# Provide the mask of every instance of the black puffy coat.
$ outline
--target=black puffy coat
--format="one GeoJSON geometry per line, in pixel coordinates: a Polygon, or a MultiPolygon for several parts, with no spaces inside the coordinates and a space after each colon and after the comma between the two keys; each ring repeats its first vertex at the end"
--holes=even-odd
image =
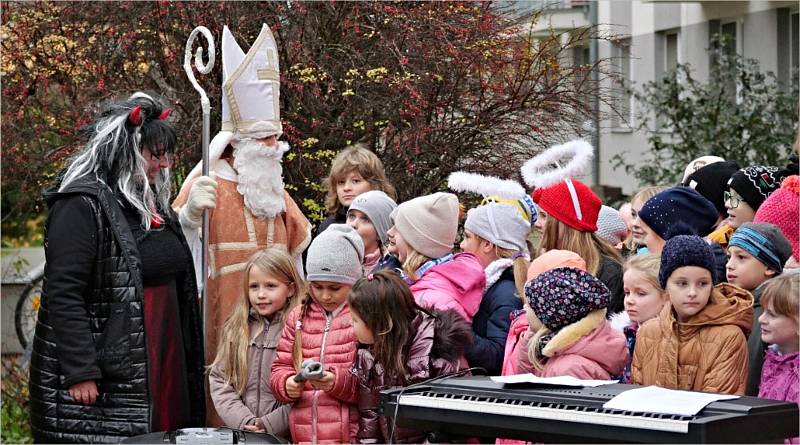
{"type": "MultiPolygon", "coordinates": [[[[408,340],[404,349],[406,353],[406,369],[408,384],[418,383],[431,378],[455,372],[466,367],[466,360],[462,357],[472,340],[472,332],[468,323],[454,309],[443,311],[433,310],[434,317],[420,311],[411,324],[408,340]]],[[[398,427],[393,431],[389,424],[391,419],[377,414],[381,390],[402,385],[397,377],[385,375],[382,365],[375,363],[374,356],[371,348],[361,347],[357,352],[351,371],[358,379],[359,396],[358,400],[359,420],[358,443],[422,443],[427,436],[425,432],[408,428],[398,427]]]]}
{"type": "MultiPolygon", "coordinates": [[[[118,201],[108,186],[89,176],[77,180],[62,192],[50,191],[44,195],[50,211],[45,231],[46,266],[42,300],[33,343],[30,371],[30,398],[32,434],[36,443],[55,442],[118,443],[122,438],[151,432],[151,404],[149,391],[146,341],[144,328],[142,267],[135,240],[118,201]],[[91,379],[96,381],[100,395],[94,405],[80,405],[68,393],[69,386],[91,379]],[[93,258],[69,258],[70,248],[86,251],[87,246],[94,250],[93,258]],[[57,226],[51,226],[54,208],[58,203],[60,216],[57,226]],[[59,249],[54,248],[49,237],[57,232],[59,249]]],[[[204,361],[201,319],[191,255],[175,214],[167,216],[168,227],[178,234],[189,258],[186,272],[177,283],[189,389],[191,426],[203,426],[205,419],[203,379],[204,361]]]]}

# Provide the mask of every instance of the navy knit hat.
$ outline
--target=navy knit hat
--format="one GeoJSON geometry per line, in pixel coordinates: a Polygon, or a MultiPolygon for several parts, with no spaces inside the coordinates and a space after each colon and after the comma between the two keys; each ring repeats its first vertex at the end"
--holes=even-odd
{"type": "Polygon", "coordinates": [[[540,274],[528,283],[525,288],[525,294],[528,302],[541,322],[552,331],[557,331],[562,328],[578,321],[596,309],[605,309],[608,305],[609,291],[605,284],[587,272],[574,268],[563,267],[553,269],[540,274]]]}
{"type": "Polygon", "coordinates": [[[715,264],[713,251],[709,243],[699,236],[693,234],[692,228],[684,224],[677,224],[669,233],[661,254],[661,262],[659,272],[659,282],[662,289],[666,289],[666,284],[669,277],[675,269],[687,266],[695,266],[709,270],[713,281],[715,282],[715,264]]]}
{"type": "Polygon", "coordinates": [[[769,269],[779,274],[783,272],[783,266],[792,254],[792,246],[776,225],[762,222],[760,223],[747,223],[738,228],[729,241],[729,246],[736,246],[746,251],[761,262],[769,269]]]}
{"type": "Polygon", "coordinates": [[[705,236],[711,232],[719,217],[717,210],[711,202],[695,190],[687,187],[678,186],[670,188],[659,193],[646,202],[638,214],[639,218],[644,222],[663,239],[667,239],[667,232],[669,228],[679,222],[683,222],[693,229],[698,235],[705,236]]]}
{"type": "Polygon", "coordinates": [[[728,182],[733,174],[739,171],[740,167],[738,163],[734,161],[723,161],[709,164],[697,170],[693,173],[684,181],[683,185],[694,189],[711,202],[715,207],[719,214],[727,216],[727,209],[725,205],[724,193],[727,187],[728,182]]]}

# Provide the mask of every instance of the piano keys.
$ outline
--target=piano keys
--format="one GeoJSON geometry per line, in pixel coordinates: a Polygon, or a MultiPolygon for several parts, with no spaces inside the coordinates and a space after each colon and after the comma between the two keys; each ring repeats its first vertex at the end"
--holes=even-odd
{"type": "Polygon", "coordinates": [[[558,387],[538,385],[505,385],[480,377],[449,378],[416,386],[381,391],[381,414],[396,419],[398,424],[459,438],[477,437],[487,439],[499,437],[540,442],[583,443],[624,442],[645,443],[781,443],[784,438],[799,436],[797,404],[747,397],[711,403],[695,416],[668,415],[604,409],[602,405],[621,392],[638,386],[618,384],[589,388],[558,387]]]}

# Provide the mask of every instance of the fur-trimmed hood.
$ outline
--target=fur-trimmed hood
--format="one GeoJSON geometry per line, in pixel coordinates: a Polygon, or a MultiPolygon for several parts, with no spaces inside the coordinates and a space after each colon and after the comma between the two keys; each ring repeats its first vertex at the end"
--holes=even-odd
{"type": "Polygon", "coordinates": [[[599,309],[592,312],[582,319],[560,330],[547,344],[543,349],[542,354],[549,358],[546,368],[548,375],[574,375],[569,371],[576,366],[589,367],[596,370],[587,373],[595,377],[579,376],[583,378],[607,378],[612,375],[619,375],[622,370],[628,355],[626,340],[622,332],[613,329],[605,317],[606,309],[599,309]]]}
{"type": "Polygon", "coordinates": [[[443,359],[448,361],[459,360],[466,350],[473,343],[473,333],[470,325],[458,313],[453,310],[446,310],[444,311],[434,310],[433,313],[435,315],[433,344],[431,350],[431,357],[437,359],[443,359]]]}

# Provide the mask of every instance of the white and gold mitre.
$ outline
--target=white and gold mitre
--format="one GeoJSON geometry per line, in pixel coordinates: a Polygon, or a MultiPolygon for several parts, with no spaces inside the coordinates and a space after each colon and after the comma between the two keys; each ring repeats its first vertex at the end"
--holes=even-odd
{"type": "Polygon", "coordinates": [[[260,138],[272,135],[280,135],[282,131],[279,103],[280,75],[277,44],[271,31],[265,23],[259,35],[246,55],[235,40],[227,26],[223,28],[222,43],[223,77],[222,92],[222,131],[227,131],[254,138],[260,138]]]}

